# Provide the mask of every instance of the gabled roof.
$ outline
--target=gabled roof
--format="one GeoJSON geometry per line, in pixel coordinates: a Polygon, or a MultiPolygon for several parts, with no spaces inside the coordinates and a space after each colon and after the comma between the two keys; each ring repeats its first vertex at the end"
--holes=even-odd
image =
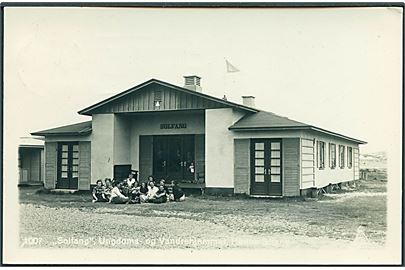
{"type": "Polygon", "coordinates": [[[60,135],[82,136],[90,134],[92,131],[92,121],[88,121],[84,122],[62,126],[55,128],[45,130],[36,132],[32,132],[31,135],[43,136],[60,135]]]}
{"type": "Polygon", "coordinates": [[[259,111],[259,112],[251,114],[246,115],[229,127],[229,130],[238,131],[242,131],[263,130],[267,131],[276,130],[312,130],[320,132],[326,134],[334,136],[361,144],[365,144],[367,142],[360,140],[356,139],[334,132],[330,131],[310,125],[290,119],[286,117],[280,116],[270,112],[263,111],[259,111]]]}
{"type": "Polygon", "coordinates": [[[149,85],[154,84],[161,85],[180,92],[195,96],[223,105],[227,107],[231,107],[241,109],[250,112],[256,112],[260,110],[232,102],[219,98],[215,97],[199,92],[191,90],[181,87],[162,81],[156,79],[152,79],[131,88],[113,96],[81,110],[77,113],[85,115],[91,115],[99,108],[115,101],[142,89],[149,85]]]}

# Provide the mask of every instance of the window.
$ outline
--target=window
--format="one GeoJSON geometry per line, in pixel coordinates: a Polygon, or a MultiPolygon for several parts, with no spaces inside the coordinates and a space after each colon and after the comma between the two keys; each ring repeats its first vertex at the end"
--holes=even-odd
{"type": "Polygon", "coordinates": [[[337,168],[336,167],[336,145],[332,143],[329,143],[329,165],[331,169],[337,168]]]}
{"type": "Polygon", "coordinates": [[[347,147],[347,152],[348,156],[347,163],[348,168],[352,168],[353,160],[353,152],[352,147],[347,147]]]}
{"type": "Polygon", "coordinates": [[[154,106],[155,110],[159,110],[161,106],[162,100],[162,91],[160,90],[155,90],[154,93],[154,106]]]}
{"type": "Polygon", "coordinates": [[[322,141],[318,141],[317,144],[317,156],[318,168],[320,169],[324,169],[325,167],[325,143],[322,141]]]}
{"type": "Polygon", "coordinates": [[[344,168],[345,164],[345,146],[341,145],[339,145],[339,164],[340,168],[344,168]]]}

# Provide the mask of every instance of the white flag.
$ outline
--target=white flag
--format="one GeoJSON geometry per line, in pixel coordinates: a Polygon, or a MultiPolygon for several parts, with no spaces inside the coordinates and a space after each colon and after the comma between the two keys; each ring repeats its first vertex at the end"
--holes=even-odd
{"type": "Polygon", "coordinates": [[[227,60],[225,58],[227,71],[229,73],[237,72],[241,71],[233,65],[227,60]]]}

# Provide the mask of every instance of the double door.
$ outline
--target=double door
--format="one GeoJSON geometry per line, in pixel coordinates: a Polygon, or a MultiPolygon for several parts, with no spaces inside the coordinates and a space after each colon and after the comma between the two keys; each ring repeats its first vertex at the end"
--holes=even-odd
{"type": "Polygon", "coordinates": [[[282,196],[282,145],[280,139],[256,139],[251,141],[251,195],[259,195],[282,196]]]}
{"type": "Polygon", "coordinates": [[[163,178],[169,180],[194,180],[195,168],[195,152],[194,135],[167,135],[163,136],[153,136],[153,174],[155,178],[159,179],[163,178]]]}
{"type": "Polygon", "coordinates": [[[79,160],[79,146],[77,142],[64,142],[58,144],[58,150],[57,179],[56,188],[63,189],[78,189],[79,160]]]}

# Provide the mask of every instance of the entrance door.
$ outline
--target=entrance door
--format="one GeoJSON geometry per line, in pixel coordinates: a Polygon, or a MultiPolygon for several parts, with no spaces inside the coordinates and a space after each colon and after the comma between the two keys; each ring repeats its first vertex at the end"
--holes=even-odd
{"type": "Polygon", "coordinates": [[[252,170],[251,175],[251,195],[261,195],[282,196],[282,166],[281,159],[282,161],[281,152],[281,140],[271,139],[259,139],[251,141],[251,166],[252,170]]]}
{"type": "Polygon", "coordinates": [[[67,142],[65,143],[58,143],[58,160],[57,179],[56,188],[63,189],[78,189],[78,178],[79,156],[79,146],[77,142],[67,142]]]}
{"type": "Polygon", "coordinates": [[[155,178],[159,179],[163,178],[171,180],[194,180],[195,149],[194,144],[194,135],[170,135],[166,136],[154,136],[153,145],[153,174],[155,178]]]}

